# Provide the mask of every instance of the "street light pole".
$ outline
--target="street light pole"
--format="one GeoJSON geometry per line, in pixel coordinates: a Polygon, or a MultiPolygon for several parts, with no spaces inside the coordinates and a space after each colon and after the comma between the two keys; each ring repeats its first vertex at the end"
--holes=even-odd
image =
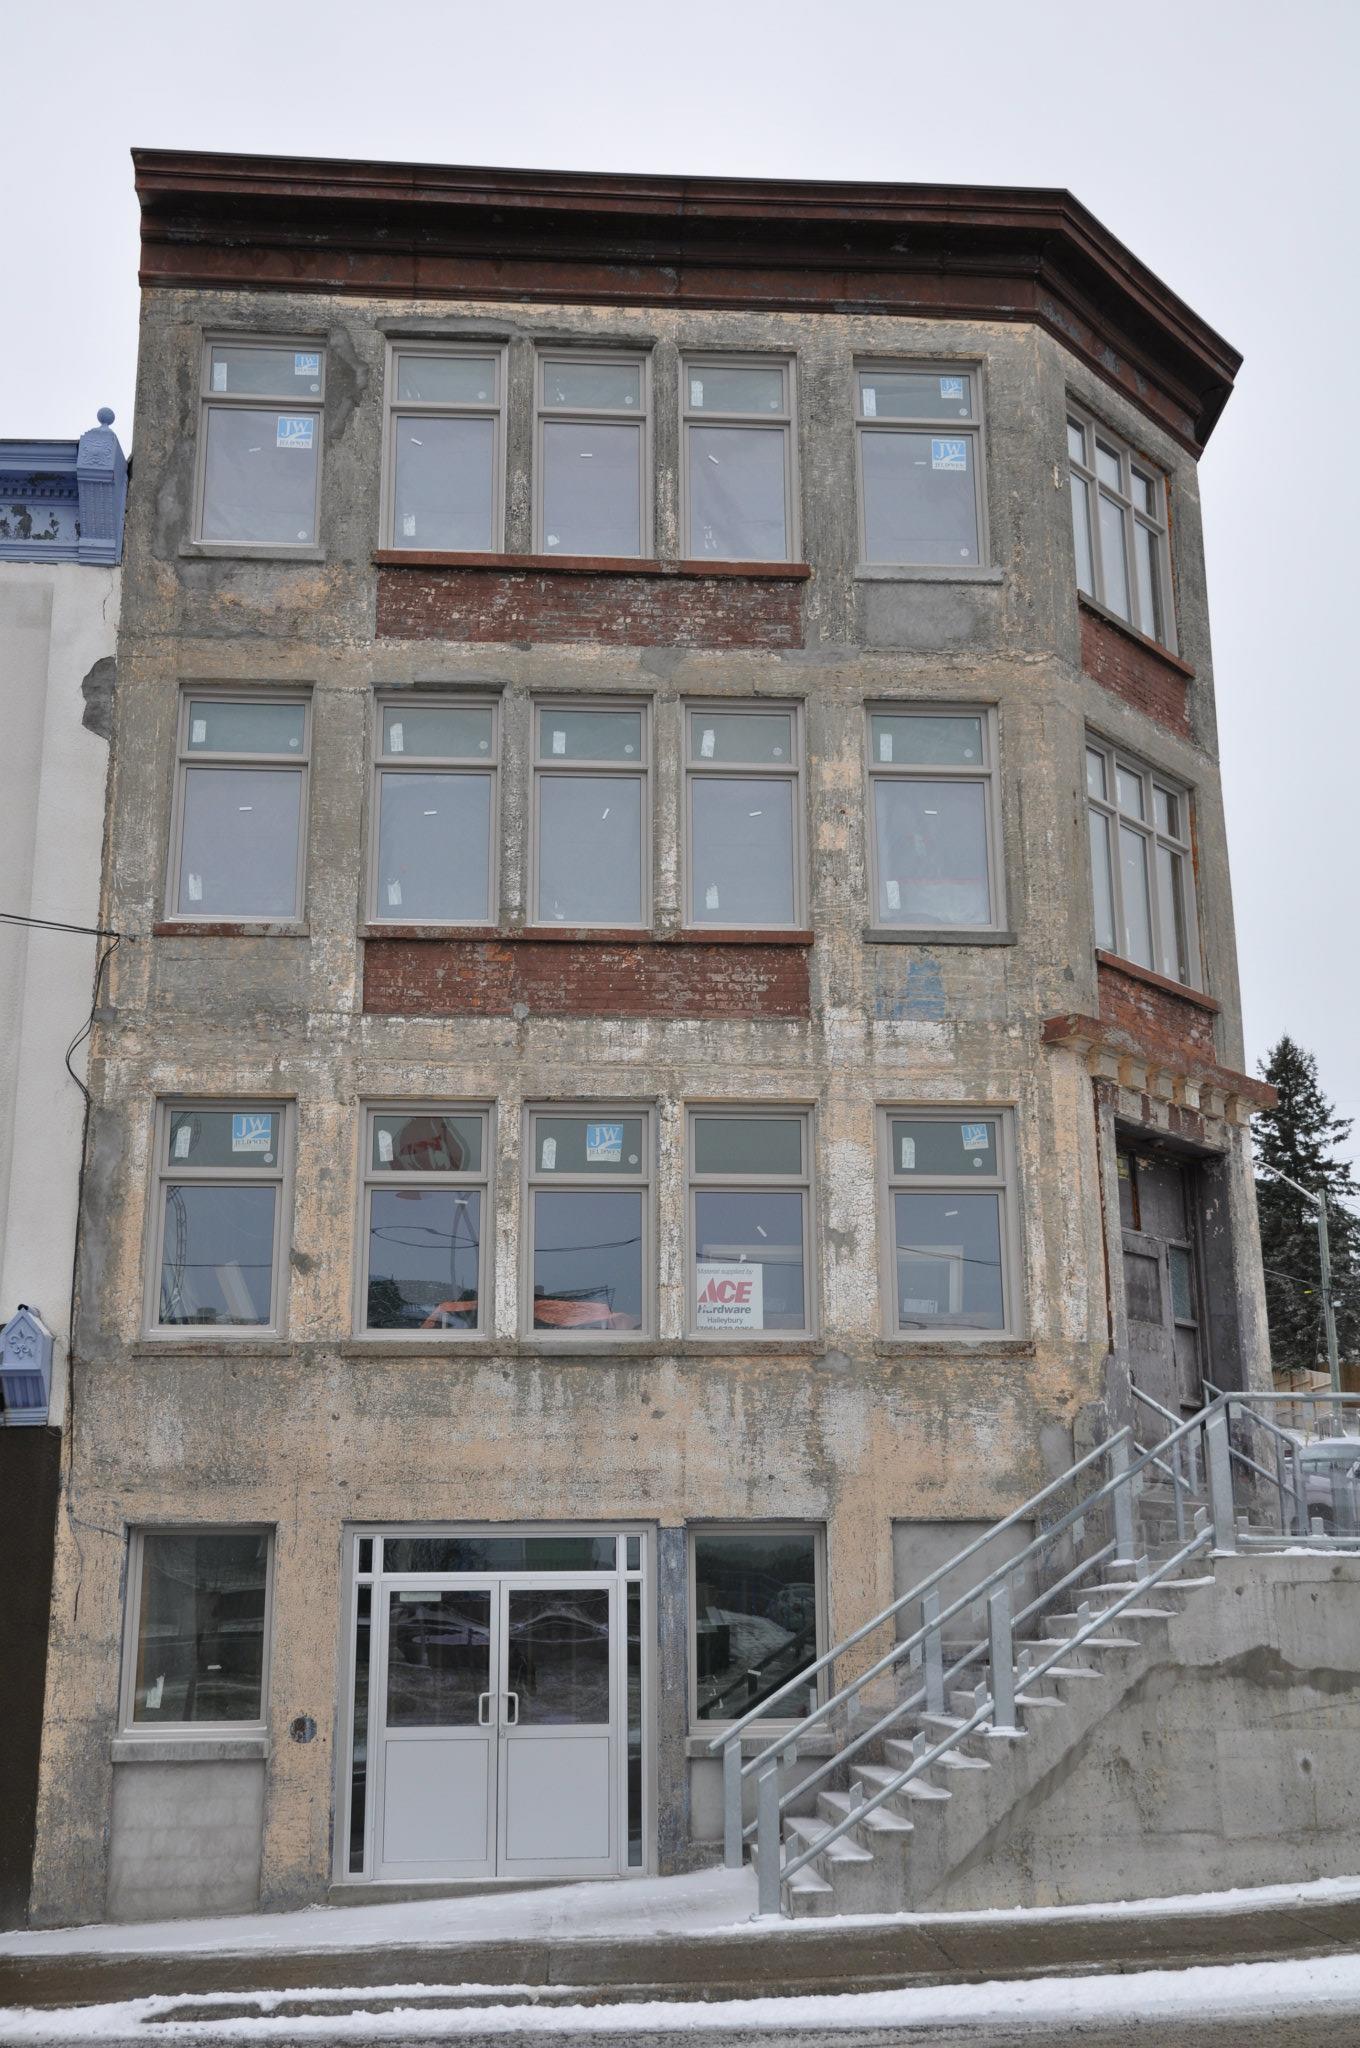
{"type": "Polygon", "coordinates": [[[1326,1346],[1332,1391],[1340,1393],[1340,1371],[1338,1342],[1331,1286],[1331,1269],[1327,1206],[1324,1194],[1306,1188],[1276,1167],[1268,1166],[1266,1171],[1287,1184],[1316,1207],[1320,1263],[1320,1282],[1326,1346]]]}

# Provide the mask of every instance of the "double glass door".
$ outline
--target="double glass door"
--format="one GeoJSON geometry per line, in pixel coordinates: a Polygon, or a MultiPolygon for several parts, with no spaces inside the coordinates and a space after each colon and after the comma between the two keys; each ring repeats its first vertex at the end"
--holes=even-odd
{"type": "Polygon", "coordinates": [[[621,1731],[624,1704],[617,1579],[603,1576],[467,1576],[438,1580],[424,1577],[383,1585],[377,1616],[375,1874],[384,1880],[604,1874],[619,1868],[621,1731]]]}

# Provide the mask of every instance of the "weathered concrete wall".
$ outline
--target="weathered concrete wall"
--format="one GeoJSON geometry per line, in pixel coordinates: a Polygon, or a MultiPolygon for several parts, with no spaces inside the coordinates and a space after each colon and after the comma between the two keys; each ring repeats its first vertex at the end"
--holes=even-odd
{"type": "Polygon", "coordinates": [[[141,1761],[119,1765],[114,1778],[107,1913],[114,1921],[152,1920],[251,1910],[259,1899],[259,1857],[266,1768],[261,1760],[241,1760],[141,1761]]]}

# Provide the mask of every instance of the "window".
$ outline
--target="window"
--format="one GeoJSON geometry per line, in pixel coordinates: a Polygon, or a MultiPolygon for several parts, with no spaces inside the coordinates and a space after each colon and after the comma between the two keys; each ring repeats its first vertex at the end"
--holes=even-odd
{"type": "Polygon", "coordinates": [[[650,837],[647,797],[647,717],[644,707],[580,703],[549,703],[536,706],[535,788],[536,844],[533,922],[608,927],[644,925],[651,914],[645,850],[650,837]]]}
{"type": "Polygon", "coordinates": [[[133,1532],[129,1564],[128,1643],[122,1723],[126,1729],[149,1733],[172,1727],[264,1727],[265,1717],[271,1542],[264,1529],[161,1530],[133,1532]]]}
{"type": "Polygon", "coordinates": [[[810,1120],[805,1112],[735,1109],[692,1111],[689,1121],[692,1272],[690,1328],[699,1335],[768,1333],[807,1334],[815,1327],[810,1256],[810,1120]]]}
{"type": "Polygon", "coordinates": [[[495,787],[498,740],[498,708],[494,703],[405,698],[378,703],[375,855],[371,915],[377,921],[449,923],[478,923],[493,920],[495,787]]]}
{"type": "Polygon", "coordinates": [[[540,1109],[528,1112],[528,1240],[526,1326],[538,1334],[606,1336],[644,1333],[651,1324],[650,1112],[608,1106],[580,1110],[540,1109]]]}
{"type": "Polygon", "coordinates": [[[979,373],[975,370],[957,367],[860,365],[856,371],[861,561],[870,564],[973,569],[984,561],[979,373]]]}
{"type": "Polygon", "coordinates": [[[1146,636],[1174,650],[1175,642],[1167,532],[1165,477],[1102,426],[1074,411],[1067,418],[1070,485],[1078,588],[1146,636]]]}
{"type": "Polygon", "coordinates": [[[596,357],[544,354],[538,360],[537,524],[536,545],[541,552],[573,556],[638,557],[648,552],[649,536],[645,358],[614,355],[596,357]]]}
{"type": "Polygon", "coordinates": [[[385,538],[391,548],[430,551],[499,552],[502,546],[503,446],[501,396],[504,380],[504,350],[394,346],[389,358],[385,538]]]}
{"type": "Polygon", "coordinates": [[[178,918],[292,920],[301,916],[310,704],[302,697],[198,695],[184,692],[180,708],[177,783],[168,902],[169,914],[178,918]]]}
{"type": "Polygon", "coordinates": [[[743,362],[687,358],[682,367],[686,550],[690,557],[750,561],[789,560],[796,548],[792,418],[793,364],[771,359],[743,362]]]}
{"type": "Polygon", "coordinates": [[[316,545],[326,352],[315,343],[212,342],[204,348],[196,538],[205,543],[291,547],[316,545]]]}
{"type": "Polygon", "coordinates": [[[488,1279],[484,1249],[488,1208],[489,1116],[487,1110],[404,1106],[367,1111],[365,1140],[361,1330],[411,1333],[476,1331],[487,1327],[488,1279]]]}
{"type": "Polygon", "coordinates": [[[1183,984],[1194,985],[1198,970],[1197,935],[1194,908],[1188,791],[1094,738],[1086,748],[1088,812],[1096,946],[1183,984]]]}
{"type": "Polygon", "coordinates": [[[884,706],[869,712],[868,731],[872,830],[870,835],[874,921],[878,927],[910,929],[961,928],[998,929],[1002,921],[1000,824],[996,790],[995,714],[989,710],[911,710],[884,706]]]}
{"type": "Polygon", "coordinates": [[[688,707],[687,828],[689,849],[687,923],[735,928],[797,926],[802,915],[802,830],[800,717],[797,705],[775,708],[707,704],[688,707]]]}
{"type": "Polygon", "coordinates": [[[885,1112],[892,1299],[888,1328],[891,1333],[1013,1332],[1018,1324],[1012,1276],[1013,1175],[1009,1165],[1009,1114],[983,1111],[961,1117],[958,1112],[903,1110],[885,1112]]]}
{"type": "MultiPolygon", "coordinates": [[[[756,1525],[739,1528],[701,1528],[692,1532],[690,1550],[691,1578],[693,1721],[707,1728],[739,1719],[816,1661],[823,1645],[821,1547],[819,1532],[809,1527],[756,1525]]],[[[819,1678],[815,1675],[779,1702],[771,1721],[798,1721],[818,1705],[819,1678]]]]}
{"type": "Polygon", "coordinates": [[[287,1172],[288,1113],[281,1105],[246,1105],[162,1104],[157,1118],[157,1170],[148,1310],[151,1328],[281,1329],[286,1236],[282,1228],[287,1172]]]}

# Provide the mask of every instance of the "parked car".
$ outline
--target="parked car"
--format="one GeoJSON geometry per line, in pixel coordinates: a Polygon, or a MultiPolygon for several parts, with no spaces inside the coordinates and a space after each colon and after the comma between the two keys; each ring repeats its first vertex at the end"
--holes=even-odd
{"type": "Polygon", "coordinates": [[[1360,1535],[1360,1435],[1309,1440],[1300,1445],[1298,1455],[1302,1469],[1308,1522],[1320,1521],[1325,1533],[1341,1535],[1360,1535]]]}

